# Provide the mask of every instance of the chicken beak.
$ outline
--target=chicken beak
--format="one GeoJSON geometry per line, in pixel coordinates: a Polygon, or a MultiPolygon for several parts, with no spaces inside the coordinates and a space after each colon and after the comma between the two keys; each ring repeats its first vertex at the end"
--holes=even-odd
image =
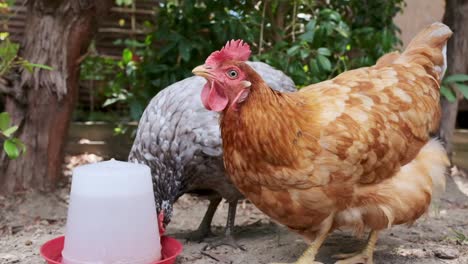
{"type": "Polygon", "coordinates": [[[200,65],[196,67],[192,70],[192,72],[193,74],[199,76],[206,78],[208,78],[212,76],[211,74],[205,65],[200,65]]]}

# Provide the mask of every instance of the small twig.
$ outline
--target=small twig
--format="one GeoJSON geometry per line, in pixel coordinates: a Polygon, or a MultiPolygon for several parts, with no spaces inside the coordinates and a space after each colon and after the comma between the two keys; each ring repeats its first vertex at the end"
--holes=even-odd
{"type": "Polygon", "coordinates": [[[3,94],[9,96],[15,100],[17,102],[24,105],[26,102],[26,100],[21,91],[18,91],[13,88],[9,87],[8,81],[3,78],[0,77],[0,94],[3,94]]]}
{"type": "Polygon", "coordinates": [[[298,31],[293,31],[285,36],[289,37],[290,36],[294,38],[295,35],[298,34],[304,33],[304,31],[302,30],[296,30],[298,31]]]}
{"type": "Polygon", "coordinates": [[[0,93],[8,95],[12,95],[13,93],[12,89],[8,87],[7,86],[3,81],[4,81],[4,80],[0,78],[0,93]]]}
{"type": "Polygon", "coordinates": [[[201,251],[201,254],[210,258],[218,262],[220,261],[220,260],[213,256],[203,251],[201,251]]]}
{"type": "Polygon", "coordinates": [[[76,60],[76,65],[80,65],[91,53],[89,50],[87,51],[76,60]]]}
{"type": "Polygon", "coordinates": [[[292,41],[295,42],[295,29],[296,19],[297,13],[296,15],[297,9],[297,1],[295,0],[294,3],[293,9],[293,13],[292,30],[292,41]]]}
{"type": "Polygon", "coordinates": [[[10,86],[10,82],[6,79],[2,77],[0,77],[0,94],[3,94],[11,96],[16,98],[16,94],[13,88],[9,87],[10,86]]]}

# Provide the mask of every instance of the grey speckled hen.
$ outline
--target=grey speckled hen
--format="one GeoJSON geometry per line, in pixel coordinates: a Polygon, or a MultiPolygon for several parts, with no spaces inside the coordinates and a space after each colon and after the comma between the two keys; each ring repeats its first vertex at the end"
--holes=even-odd
{"type": "MultiPolygon", "coordinates": [[[[171,220],[173,203],[181,196],[186,193],[210,194],[210,205],[198,230],[193,234],[193,238],[200,240],[211,233],[210,228],[212,218],[222,197],[229,201],[229,209],[225,235],[226,240],[233,242],[231,232],[233,227],[237,202],[242,196],[228,179],[225,174],[222,158],[222,147],[220,131],[218,121],[218,113],[206,110],[201,103],[200,93],[206,81],[203,77],[190,77],[171,85],[160,92],[153,98],[142,115],[134,143],[129,156],[129,161],[146,164],[151,168],[153,179],[156,206],[158,213],[164,211],[164,224],[167,225],[171,220]]],[[[248,62],[273,89],[281,91],[296,91],[295,85],[292,80],[282,72],[264,63],[258,62],[248,62]]]]}

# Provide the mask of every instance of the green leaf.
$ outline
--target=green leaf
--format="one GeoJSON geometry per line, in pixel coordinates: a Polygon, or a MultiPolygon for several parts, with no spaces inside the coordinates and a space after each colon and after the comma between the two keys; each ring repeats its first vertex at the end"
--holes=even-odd
{"type": "Polygon", "coordinates": [[[133,0],[115,0],[115,3],[119,6],[130,6],[132,4],[133,0]]]}
{"type": "Polygon", "coordinates": [[[121,98],[109,98],[103,103],[102,107],[106,107],[115,103],[122,100],[121,98]]]}
{"type": "Polygon", "coordinates": [[[320,48],[317,50],[318,54],[325,56],[330,56],[331,54],[330,50],[327,48],[321,47],[323,48],[320,48]]]}
{"type": "Polygon", "coordinates": [[[326,71],[331,71],[331,64],[330,60],[326,57],[322,55],[318,55],[317,58],[318,63],[321,68],[326,71]]]}
{"type": "Polygon", "coordinates": [[[459,82],[463,82],[468,81],[468,75],[464,74],[453,74],[455,75],[451,75],[445,78],[444,82],[446,83],[459,82]]]}
{"type": "Polygon", "coordinates": [[[19,156],[20,152],[19,148],[18,147],[15,143],[15,141],[11,139],[7,139],[4,143],[4,149],[9,158],[14,159],[15,159],[19,156]]]}
{"type": "Polygon", "coordinates": [[[23,66],[27,66],[26,65],[30,67],[43,69],[46,70],[51,70],[49,71],[53,70],[53,68],[49,66],[41,64],[30,63],[28,62],[23,66]]]}
{"type": "Polygon", "coordinates": [[[126,50],[125,48],[122,55],[122,59],[125,64],[129,63],[132,59],[133,55],[132,51],[126,48],[126,50]]]}
{"type": "Polygon", "coordinates": [[[306,27],[306,31],[312,31],[314,30],[316,25],[316,21],[313,19],[311,20],[307,23],[305,29],[306,27]]]}
{"type": "Polygon", "coordinates": [[[25,153],[26,151],[26,147],[24,143],[19,139],[18,138],[14,138],[10,140],[14,143],[15,143],[20,153],[20,155],[25,153]]]}
{"type": "Polygon", "coordinates": [[[309,55],[309,52],[306,50],[302,49],[301,51],[300,49],[300,56],[302,60],[306,59],[309,55]]]}
{"type": "Polygon", "coordinates": [[[306,31],[305,33],[300,35],[299,38],[300,39],[303,41],[310,42],[312,42],[314,38],[314,31],[306,31]]]}
{"type": "Polygon", "coordinates": [[[295,55],[299,52],[299,50],[301,47],[297,45],[293,46],[287,50],[287,55],[291,57],[295,55]]]}
{"type": "Polygon", "coordinates": [[[440,93],[450,102],[455,102],[456,100],[456,95],[451,88],[450,88],[446,86],[442,85],[440,89],[440,93]]]}
{"type": "Polygon", "coordinates": [[[22,66],[30,73],[33,73],[33,67],[26,63],[25,62],[22,66]]]}
{"type": "Polygon", "coordinates": [[[333,10],[326,8],[324,10],[323,8],[320,12],[321,15],[335,21],[341,20],[341,17],[339,13],[333,10]]]}
{"type": "Polygon", "coordinates": [[[6,137],[10,137],[13,133],[17,131],[18,127],[19,126],[14,126],[10,127],[3,131],[3,133],[6,137]]]}
{"type": "Polygon", "coordinates": [[[330,18],[333,20],[337,21],[341,20],[341,17],[339,13],[337,12],[333,12],[330,14],[330,18]]]}
{"type": "Polygon", "coordinates": [[[310,64],[310,69],[313,74],[317,74],[320,70],[317,62],[317,59],[314,59],[310,61],[309,66],[310,64]]]}
{"type": "Polygon", "coordinates": [[[459,83],[455,84],[458,89],[463,95],[465,99],[468,99],[468,85],[459,83]]]}
{"type": "Polygon", "coordinates": [[[350,37],[349,36],[349,31],[347,29],[339,27],[335,27],[337,28],[334,28],[339,34],[346,38],[350,37]]]}
{"type": "Polygon", "coordinates": [[[9,32],[0,32],[0,40],[4,41],[5,40],[9,37],[9,32]]]}
{"type": "Polygon", "coordinates": [[[7,112],[4,112],[0,113],[0,131],[5,131],[10,125],[11,120],[10,116],[7,112]]]}

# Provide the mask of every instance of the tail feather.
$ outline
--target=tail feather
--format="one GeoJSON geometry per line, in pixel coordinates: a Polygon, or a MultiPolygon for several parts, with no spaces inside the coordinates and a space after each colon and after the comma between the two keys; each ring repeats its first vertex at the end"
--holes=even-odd
{"type": "Polygon", "coordinates": [[[408,46],[396,62],[401,63],[416,63],[422,65],[430,75],[431,74],[436,80],[441,81],[447,67],[446,48],[447,41],[453,33],[448,26],[440,22],[436,22],[422,30],[409,44],[408,46]]]}
{"type": "Polygon", "coordinates": [[[432,139],[422,148],[416,159],[420,166],[425,167],[426,170],[431,178],[432,182],[432,196],[433,200],[440,198],[440,195],[445,191],[446,179],[446,174],[450,165],[450,162],[448,157],[446,151],[440,141],[436,139],[432,139]]]}
{"type": "Polygon", "coordinates": [[[445,174],[450,163],[445,150],[438,140],[432,139],[422,148],[414,160],[402,167],[401,170],[392,177],[377,184],[358,186],[355,190],[355,197],[354,202],[351,207],[337,214],[336,222],[336,226],[351,227],[358,233],[366,227],[377,230],[391,227],[393,225],[412,223],[427,211],[431,202],[436,202],[445,188],[445,174]]]}

